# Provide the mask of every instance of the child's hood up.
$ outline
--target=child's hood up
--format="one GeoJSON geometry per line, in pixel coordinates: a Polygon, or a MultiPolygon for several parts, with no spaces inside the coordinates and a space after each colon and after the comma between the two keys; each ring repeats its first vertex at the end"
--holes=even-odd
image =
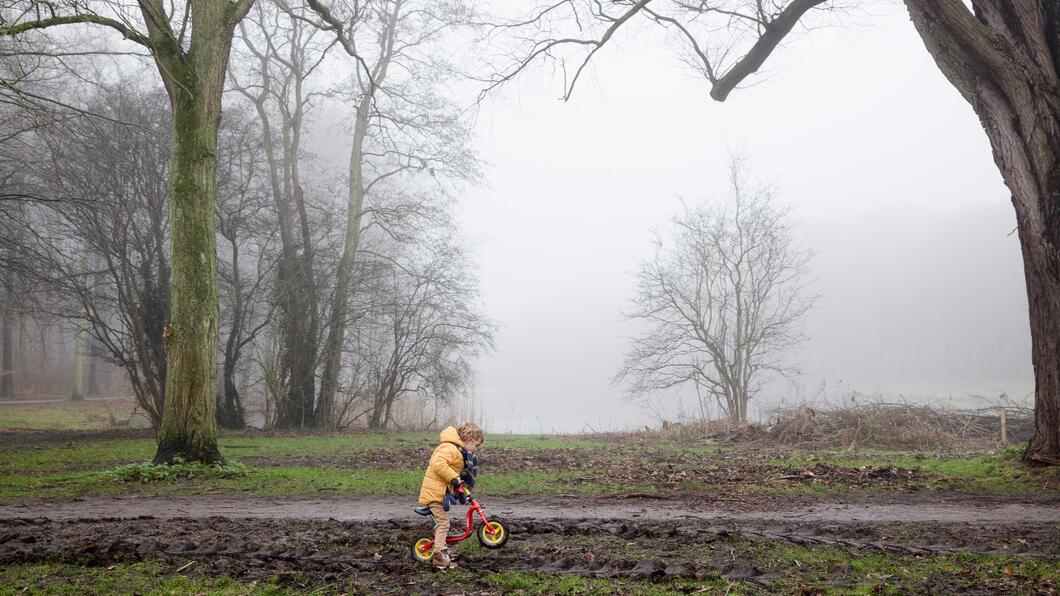
{"type": "Polygon", "coordinates": [[[451,426],[448,426],[440,432],[439,438],[441,443],[445,443],[447,442],[452,443],[460,447],[464,446],[455,427],[451,426]]]}

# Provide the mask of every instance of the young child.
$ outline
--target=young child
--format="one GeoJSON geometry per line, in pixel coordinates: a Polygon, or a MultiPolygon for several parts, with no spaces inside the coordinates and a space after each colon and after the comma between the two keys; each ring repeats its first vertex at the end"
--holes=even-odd
{"type": "Polygon", "coordinates": [[[455,566],[448,555],[446,539],[450,525],[448,514],[447,494],[456,494],[456,488],[461,485],[461,475],[466,457],[473,453],[484,440],[484,433],[475,423],[467,422],[458,428],[446,427],[440,434],[440,444],[432,454],[426,470],[419,497],[419,503],[429,507],[436,522],[432,563],[437,569],[444,570],[455,566]]]}

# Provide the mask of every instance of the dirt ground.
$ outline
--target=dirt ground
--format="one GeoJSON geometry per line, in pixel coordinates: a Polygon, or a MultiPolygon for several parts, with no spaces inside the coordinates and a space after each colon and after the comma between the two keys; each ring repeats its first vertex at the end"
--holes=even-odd
{"type": "MultiPolygon", "coordinates": [[[[1060,555],[1060,522],[1028,521],[1007,517],[999,521],[854,521],[828,522],[780,518],[636,519],[627,510],[615,517],[508,518],[512,538],[507,547],[496,552],[474,547],[460,550],[459,564],[477,575],[498,571],[521,571],[662,582],[720,576],[763,591],[773,581],[795,571],[788,565],[779,565],[763,545],[778,544],[839,548],[851,553],[922,557],[970,553],[1052,559],[1060,555]]],[[[0,520],[0,563],[74,559],[90,566],[147,559],[192,561],[191,572],[250,580],[276,580],[293,586],[356,585],[365,593],[430,593],[440,588],[438,575],[407,557],[408,544],[429,528],[423,519],[408,515],[383,521],[357,521],[215,517],[185,518],[11,518],[0,520]]],[[[983,580],[951,573],[902,586],[910,591],[961,592],[983,580]]],[[[852,587],[863,580],[848,568],[836,566],[826,578],[816,578],[816,586],[852,587]]],[[[1048,593],[1052,586],[1016,583],[1023,591],[1048,593]]],[[[983,587],[986,592],[1004,591],[1001,584],[983,587]]]]}

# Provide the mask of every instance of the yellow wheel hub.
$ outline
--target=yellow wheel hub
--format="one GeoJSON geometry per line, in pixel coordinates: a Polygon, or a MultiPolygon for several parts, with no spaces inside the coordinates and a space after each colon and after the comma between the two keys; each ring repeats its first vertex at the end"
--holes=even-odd
{"type": "Polygon", "coordinates": [[[421,561],[430,561],[434,550],[433,546],[424,550],[424,546],[431,541],[431,538],[420,538],[415,544],[413,551],[416,558],[421,561]]]}
{"type": "Polygon", "coordinates": [[[483,541],[492,544],[497,544],[503,539],[505,530],[501,524],[496,522],[491,522],[487,524],[488,529],[482,533],[483,541]]]}

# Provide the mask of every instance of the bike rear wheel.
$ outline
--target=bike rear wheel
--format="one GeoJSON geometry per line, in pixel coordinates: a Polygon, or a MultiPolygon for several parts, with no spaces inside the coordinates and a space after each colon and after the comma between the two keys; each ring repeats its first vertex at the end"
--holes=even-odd
{"type": "Polygon", "coordinates": [[[433,535],[429,534],[422,534],[417,537],[410,547],[410,554],[413,559],[420,562],[430,562],[434,552],[434,547],[433,545],[425,550],[422,547],[433,540],[433,535]]]}

